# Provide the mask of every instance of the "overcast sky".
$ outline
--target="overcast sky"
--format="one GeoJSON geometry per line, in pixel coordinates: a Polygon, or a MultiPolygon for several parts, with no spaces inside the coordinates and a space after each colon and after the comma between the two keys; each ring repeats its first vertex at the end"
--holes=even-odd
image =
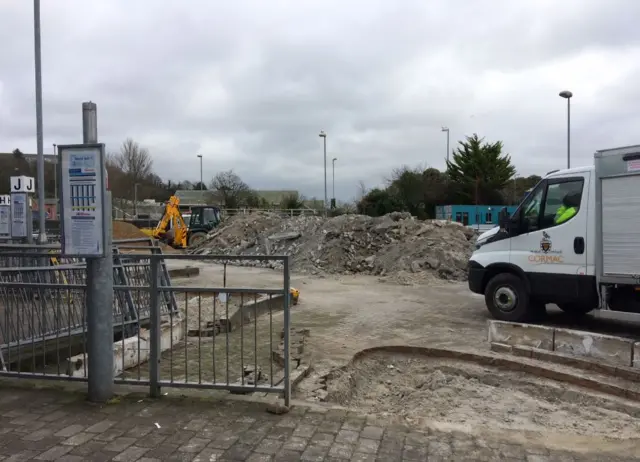
{"type": "MultiPolygon", "coordinates": [[[[572,90],[572,166],[590,164],[595,149],[640,143],[640,0],[240,0],[228,1],[192,0],[42,0],[42,44],[45,153],[51,153],[53,144],[81,142],[81,102],[91,100],[98,104],[99,138],[113,152],[126,137],[132,137],[151,151],[156,172],[166,180],[199,179],[198,153],[204,156],[204,177],[209,179],[220,170],[233,169],[256,189],[297,189],[307,196],[323,196],[322,128],[328,132],[328,188],[331,197],[331,159],[336,156],[336,195],[340,200],[355,197],[359,179],[369,188],[382,183],[392,169],[402,165],[444,167],[446,136],[440,126],[450,126],[452,148],[460,138],[475,132],[491,141],[502,139],[521,176],[566,166],[566,101],[557,95],[562,89],[572,90]]],[[[33,2],[26,0],[0,0],[0,151],[36,152],[36,131],[33,50],[33,2]]]]}

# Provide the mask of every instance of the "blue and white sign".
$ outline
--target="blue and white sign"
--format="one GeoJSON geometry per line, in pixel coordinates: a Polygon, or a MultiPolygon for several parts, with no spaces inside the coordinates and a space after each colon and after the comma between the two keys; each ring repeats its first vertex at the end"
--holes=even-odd
{"type": "Polygon", "coordinates": [[[65,255],[81,256],[88,257],[105,255],[105,226],[103,214],[105,184],[104,177],[104,145],[99,145],[59,146],[61,173],[61,203],[62,235],[63,251],[65,255]]]}

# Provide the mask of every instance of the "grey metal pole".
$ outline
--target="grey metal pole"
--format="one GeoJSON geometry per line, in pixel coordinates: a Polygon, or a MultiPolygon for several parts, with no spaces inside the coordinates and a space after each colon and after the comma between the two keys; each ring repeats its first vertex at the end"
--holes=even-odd
{"type": "Polygon", "coordinates": [[[571,130],[570,132],[571,124],[571,116],[570,118],[571,113],[571,109],[570,102],[571,98],[567,98],[567,169],[571,168],[570,167],[570,146],[571,130]]]}
{"type": "Polygon", "coordinates": [[[137,190],[139,185],[138,183],[134,183],[134,218],[137,218],[137,207],[138,199],[137,190]]]}
{"type": "Polygon", "coordinates": [[[334,158],[332,161],[332,197],[335,201],[335,161],[338,159],[334,158]]]}
{"type": "Polygon", "coordinates": [[[567,169],[571,168],[570,167],[570,100],[574,94],[568,90],[564,90],[559,93],[560,97],[567,99],[567,169]]]}
{"type": "Polygon", "coordinates": [[[283,340],[284,344],[284,382],[284,388],[283,392],[284,396],[284,406],[290,407],[291,389],[290,354],[290,331],[291,327],[290,314],[290,256],[285,256],[283,261],[284,309],[284,336],[283,340]]]}
{"type": "Polygon", "coordinates": [[[447,144],[446,142],[447,149],[447,153],[446,158],[447,162],[449,162],[450,150],[450,133],[448,129],[447,130],[447,144]]]}
{"type": "MultiPolygon", "coordinates": [[[[91,402],[105,402],[113,397],[114,390],[113,323],[113,269],[112,246],[111,205],[111,192],[105,191],[105,208],[103,214],[104,225],[107,231],[105,240],[106,258],[90,258],[86,259],[87,267],[86,302],[87,322],[88,378],[88,397],[91,402]]],[[[83,121],[83,143],[98,143],[97,122],[97,108],[95,102],[82,103],[83,121]]]]}
{"type": "Polygon", "coordinates": [[[200,186],[201,192],[204,188],[203,187],[203,159],[201,155],[200,158],[200,186]]]}
{"type": "Polygon", "coordinates": [[[39,229],[38,244],[47,244],[45,224],[46,217],[45,202],[44,165],[43,127],[42,88],[41,61],[41,44],[40,21],[40,0],[34,0],[34,35],[35,67],[35,80],[36,114],[37,146],[37,171],[38,193],[39,229]]]}
{"type": "Polygon", "coordinates": [[[325,217],[327,213],[327,206],[328,202],[327,193],[327,159],[326,138],[326,134],[323,138],[324,150],[324,199],[325,217]]]}
{"type": "Polygon", "coordinates": [[[54,197],[56,201],[56,211],[58,210],[58,206],[57,202],[58,196],[57,184],[58,174],[58,163],[56,149],[57,146],[56,143],[53,143],[53,152],[54,158],[53,156],[54,170],[54,197]]]}

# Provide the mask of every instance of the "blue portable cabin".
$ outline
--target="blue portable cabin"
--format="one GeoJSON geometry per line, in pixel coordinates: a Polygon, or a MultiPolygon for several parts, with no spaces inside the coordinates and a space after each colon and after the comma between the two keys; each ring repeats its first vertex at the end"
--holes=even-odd
{"type": "Polygon", "coordinates": [[[499,212],[505,206],[510,215],[517,209],[517,205],[508,206],[500,205],[445,205],[443,206],[436,206],[436,219],[455,221],[467,226],[486,225],[497,225],[499,212]]]}

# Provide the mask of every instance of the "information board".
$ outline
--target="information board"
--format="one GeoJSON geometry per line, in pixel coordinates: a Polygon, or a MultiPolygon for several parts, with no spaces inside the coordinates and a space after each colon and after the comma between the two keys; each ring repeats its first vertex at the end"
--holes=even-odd
{"type": "Polygon", "coordinates": [[[104,144],[97,145],[79,145],[59,146],[59,160],[61,176],[60,193],[61,203],[61,230],[63,253],[70,256],[83,257],[98,257],[105,256],[104,190],[105,186],[104,169],[104,144]]]}
{"type": "Polygon", "coordinates": [[[27,222],[29,215],[27,211],[28,201],[27,193],[13,193],[11,196],[11,205],[10,209],[11,223],[11,233],[12,238],[22,239],[28,237],[28,224],[27,222]]]}
{"type": "Polygon", "coordinates": [[[5,238],[10,237],[11,232],[10,205],[11,199],[10,195],[0,195],[0,237],[5,238]]]}

